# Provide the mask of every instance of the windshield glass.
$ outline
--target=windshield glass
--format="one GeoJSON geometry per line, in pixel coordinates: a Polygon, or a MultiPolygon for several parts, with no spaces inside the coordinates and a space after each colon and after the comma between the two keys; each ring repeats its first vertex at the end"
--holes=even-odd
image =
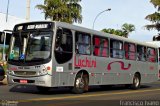
{"type": "Polygon", "coordinates": [[[16,33],[12,36],[11,41],[10,48],[9,61],[15,61],[32,62],[38,62],[43,61],[50,58],[51,56],[51,48],[52,32],[33,32],[25,33],[21,32],[23,33],[16,33]]]}

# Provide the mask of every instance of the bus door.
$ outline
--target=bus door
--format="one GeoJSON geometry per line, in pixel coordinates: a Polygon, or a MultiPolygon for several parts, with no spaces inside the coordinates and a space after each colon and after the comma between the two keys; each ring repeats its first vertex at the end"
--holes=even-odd
{"type": "Polygon", "coordinates": [[[0,54],[0,60],[6,61],[7,59],[7,53],[6,53],[8,50],[11,36],[12,32],[11,30],[4,30],[0,35],[1,36],[0,39],[1,39],[0,42],[0,51],[1,49],[0,54]]]}
{"type": "Polygon", "coordinates": [[[73,60],[73,35],[71,30],[70,29],[62,28],[58,28],[57,31],[55,39],[55,49],[54,51],[56,63],[55,62],[56,66],[56,74],[55,79],[56,85],[62,86],[69,85],[70,81],[69,82],[70,77],[70,73],[74,70],[72,70],[73,60]]]}

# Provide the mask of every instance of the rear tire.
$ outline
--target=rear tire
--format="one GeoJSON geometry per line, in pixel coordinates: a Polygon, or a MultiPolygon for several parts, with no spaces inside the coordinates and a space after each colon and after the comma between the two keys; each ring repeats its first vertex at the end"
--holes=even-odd
{"type": "Polygon", "coordinates": [[[75,79],[74,86],[72,89],[72,92],[76,94],[80,94],[86,91],[88,91],[88,84],[89,80],[88,82],[88,77],[85,75],[82,76],[82,73],[81,73],[77,75],[75,79]]]}
{"type": "Polygon", "coordinates": [[[140,76],[137,74],[135,74],[133,78],[133,84],[131,86],[132,89],[139,89],[140,87],[140,76]]]}

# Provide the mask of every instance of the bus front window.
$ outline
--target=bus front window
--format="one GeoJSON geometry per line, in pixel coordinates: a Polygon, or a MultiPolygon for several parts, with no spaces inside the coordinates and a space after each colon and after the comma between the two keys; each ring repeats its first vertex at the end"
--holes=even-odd
{"type": "Polygon", "coordinates": [[[51,56],[51,38],[52,40],[51,34],[53,33],[49,32],[39,32],[41,33],[36,34],[38,33],[31,33],[25,34],[27,33],[22,33],[21,36],[16,35],[18,34],[13,35],[13,37],[10,46],[10,50],[9,61],[14,61],[12,62],[16,61],[19,62],[17,61],[30,62],[37,62],[44,61],[50,58],[51,56]]]}

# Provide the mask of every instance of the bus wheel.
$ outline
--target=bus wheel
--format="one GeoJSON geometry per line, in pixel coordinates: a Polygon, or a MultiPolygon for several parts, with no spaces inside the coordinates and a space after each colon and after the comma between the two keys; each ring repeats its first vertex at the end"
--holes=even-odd
{"type": "Polygon", "coordinates": [[[133,83],[131,87],[132,89],[136,89],[140,88],[140,76],[137,74],[135,74],[133,78],[133,83]]]}
{"type": "Polygon", "coordinates": [[[85,74],[84,76],[81,72],[81,74],[78,74],[75,79],[74,87],[72,88],[72,92],[78,94],[80,94],[84,92],[84,91],[88,91],[88,78],[85,74]]]}
{"type": "Polygon", "coordinates": [[[48,87],[47,87],[37,86],[38,91],[43,92],[47,92],[51,89],[48,87]]]}

